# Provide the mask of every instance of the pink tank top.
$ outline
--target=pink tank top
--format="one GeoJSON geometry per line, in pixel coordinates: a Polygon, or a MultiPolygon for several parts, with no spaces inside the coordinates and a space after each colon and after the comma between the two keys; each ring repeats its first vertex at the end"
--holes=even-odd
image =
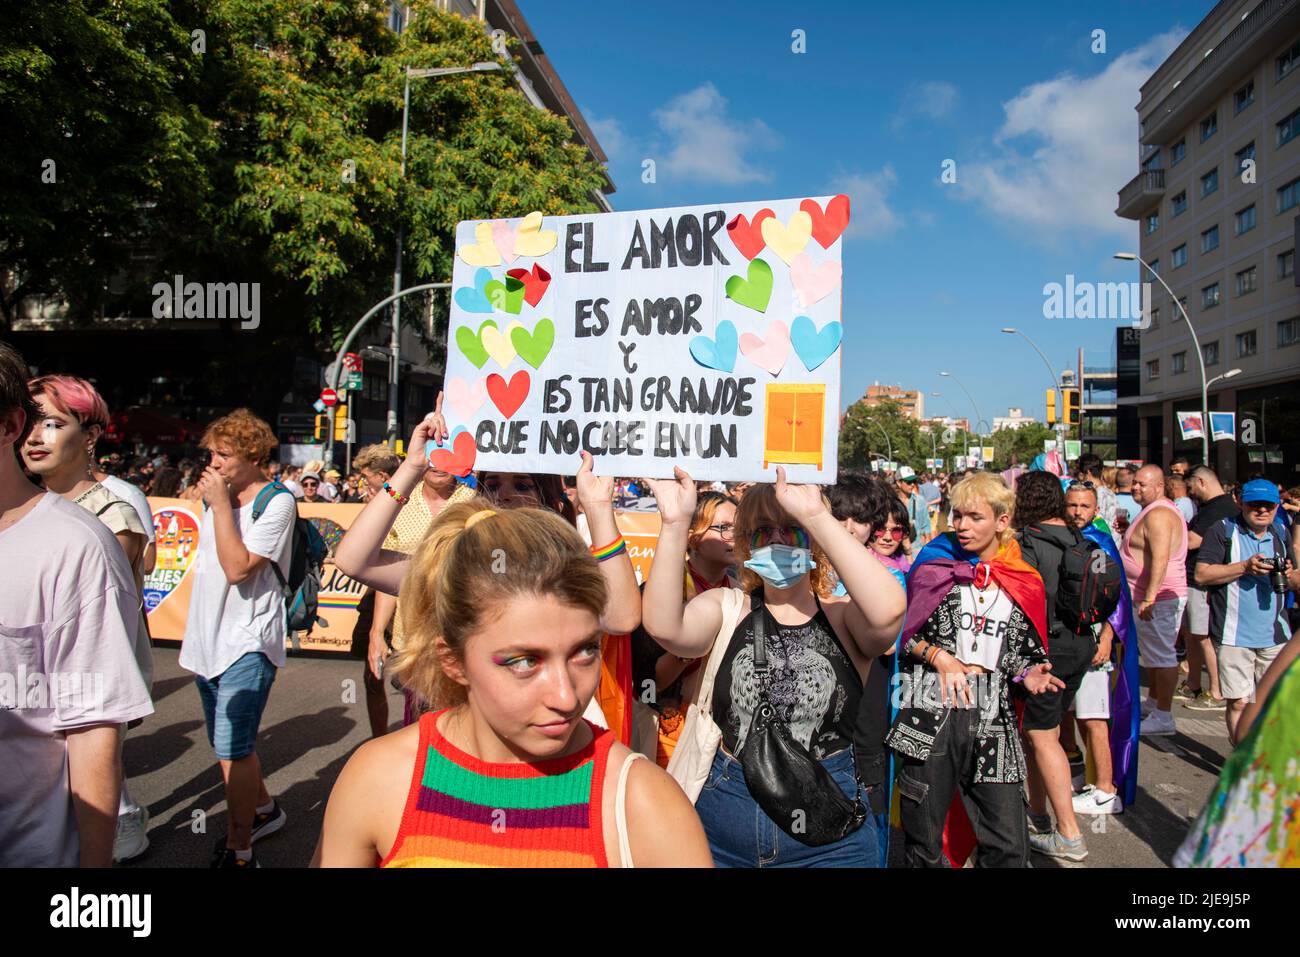
{"type": "Polygon", "coordinates": [[[1158,508],[1169,508],[1177,515],[1181,532],[1170,554],[1166,568],[1161,570],[1162,578],[1156,597],[1157,601],[1169,598],[1184,597],[1188,594],[1186,574],[1187,530],[1182,515],[1171,500],[1160,498],[1143,509],[1125,532],[1120,549],[1126,577],[1135,603],[1143,601],[1150,578],[1150,570],[1143,568],[1141,555],[1134,555],[1129,546],[1134,532],[1151,511],[1158,508]]]}

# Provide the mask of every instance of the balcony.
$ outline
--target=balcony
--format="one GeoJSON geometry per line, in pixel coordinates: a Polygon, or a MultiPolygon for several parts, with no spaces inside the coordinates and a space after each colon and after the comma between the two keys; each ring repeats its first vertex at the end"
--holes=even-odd
{"type": "Polygon", "coordinates": [[[1123,218],[1137,220],[1158,205],[1165,191],[1165,171],[1160,169],[1140,171],[1133,179],[1121,189],[1118,195],[1117,215],[1123,218]]]}
{"type": "Polygon", "coordinates": [[[1141,117],[1142,143],[1161,144],[1171,139],[1206,113],[1231,86],[1241,80],[1275,49],[1279,40],[1300,25],[1300,0],[1263,0],[1151,110],[1141,117]]]}

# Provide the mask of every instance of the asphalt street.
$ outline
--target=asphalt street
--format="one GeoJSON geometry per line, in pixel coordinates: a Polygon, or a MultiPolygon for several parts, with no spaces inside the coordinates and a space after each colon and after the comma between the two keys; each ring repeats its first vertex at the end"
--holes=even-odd
{"type": "MultiPolygon", "coordinates": [[[[308,865],[317,841],[330,788],[349,756],[369,735],[359,659],[291,657],[273,685],[258,741],[258,752],[269,789],[287,812],[287,826],[255,845],[263,867],[302,867],[308,865]]],[[[150,811],[149,850],[127,867],[206,867],[215,840],[226,832],[226,812],[220,771],[206,736],[199,698],[192,676],[178,666],[176,647],[155,647],[155,714],[129,733],[124,751],[133,797],[150,811]]],[[[1080,818],[1091,854],[1085,864],[1058,864],[1034,855],[1034,867],[1166,867],[1214,785],[1230,746],[1221,712],[1191,712],[1175,704],[1178,734],[1171,738],[1143,739],[1139,759],[1138,801],[1118,816],[1080,818]]],[[[399,725],[402,707],[401,694],[390,691],[390,729],[399,725]]],[[[894,858],[902,838],[895,835],[894,858]]]]}

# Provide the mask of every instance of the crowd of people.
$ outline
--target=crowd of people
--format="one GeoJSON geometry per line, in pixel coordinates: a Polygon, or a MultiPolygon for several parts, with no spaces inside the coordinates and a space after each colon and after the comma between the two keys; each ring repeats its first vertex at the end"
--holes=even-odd
{"type": "MultiPolygon", "coordinates": [[[[1027,867],[1033,855],[1079,862],[1089,855],[1079,817],[1120,813],[1135,800],[1137,735],[1173,735],[1172,700],[1222,712],[1237,750],[1179,853],[1183,864],[1297,862],[1283,809],[1300,798],[1285,755],[1300,689],[1295,662],[1296,496],[1259,477],[1230,490],[1208,466],[1115,468],[1085,454],[1065,476],[1050,462],[1004,475],[841,472],[836,484],[745,483],[603,477],[588,453],[574,476],[489,472],[459,478],[379,445],[361,449],[347,478],[321,463],[279,466],[273,430],[245,408],[211,422],[195,459],[97,457],[109,412],[91,383],[68,375],[31,378],[20,355],[0,343],[0,550],[7,570],[0,603],[0,674],[22,676],[0,714],[0,760],[27,773],[0,777],[0,866],[103,865],[140,856],[148,846],[148,814],[131,798],[121,739],[151,712],[152,655],[141,585],[152,564],[153,520],[145,494],[201,499],[203,511],[180,666],[194,675],[200,713],[226,788],[227,830],[212,848],[214,869],[258,867],[253,845],[286,826],[289,817],[267,788],[256,752],[261,718],[285,654],[299,551],[310,546],[296,503],[363,502],[333,555],[337,568],[366,586],[355,633],[372,738],[353,753],[332,787],[313,861],[316,866],[889,866],[891,836],[901,834],[905,866],[1027,867]],[[648,576],[638,581],[615,511],[635,503],[658,511],[661,529],[648,576]],[[387,681],[403,692],[402,728],[389,732],[387,681]]],[[[410,435],[410,450],[447,437],[446,422],[435,410],[410,435]]]]}

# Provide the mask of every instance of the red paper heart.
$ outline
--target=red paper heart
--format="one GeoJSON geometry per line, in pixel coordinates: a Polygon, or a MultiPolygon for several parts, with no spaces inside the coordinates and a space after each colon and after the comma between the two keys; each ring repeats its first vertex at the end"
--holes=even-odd
{"type": "Polygon", "coordinates": [[[531,384],[529,374],[524,370],[520,370],[513,375],[508,385],[501,375],[494,373],[487,377],[487,391],[490,398],[505,418],[510,418],[521,406],[527,397],[531,384]]]}
{"type": "Polygon", "coordinates": [[[828,202],[825,213],[815,200],[806,199],[801,202],[800,209],[808,213],[812,221],[812,237],[824,248],[829,248],[840,236],[848,225],[850,214],[850,200],[845,194],[838,194],[828,202]]]}
{"type": "Polygon", "coordinates": [[[752,221],[747,221],[743,214],[739,214],[727,223],[726,228],[737,250],[747,259],[751,260],[763,250],[765,243],[761,233],[761,225],[764,219],[775,217],[772,209],[764,208],[757,213],[752,221]]]}
{"type": "Polygon", "coordinates": [[[534,262],[531,271],[521,268],[517,268],[507,271],[506,275],[517,279],[524,283],[525,290],[525,300],[532,306],[536,307],[545,294],[551,280],[550,274],[538,264],[534,262]]]}
{"type": "Polygon", "coordinates": [[[435,449],[429,453],[428,460],[430,467],[455,476],[466,477],[473,469],[476,456],[476,444],[470,432],[459,432],[453,441],[451,449],[435,449]]]}

